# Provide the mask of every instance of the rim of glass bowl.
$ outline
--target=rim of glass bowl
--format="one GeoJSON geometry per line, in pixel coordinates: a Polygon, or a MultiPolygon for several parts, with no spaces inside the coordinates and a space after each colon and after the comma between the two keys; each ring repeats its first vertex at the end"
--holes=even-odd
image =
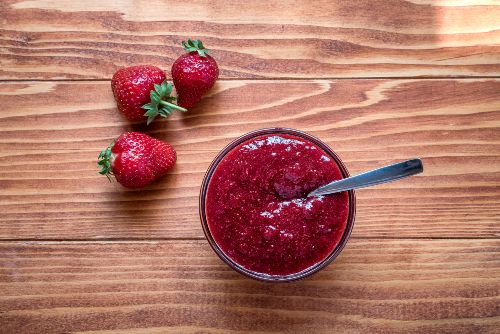
{"type": "Polygon", "coordinates": [[[344,178],[349,177],[348,171],[342,161],[334,151],[327,145],[316,137],[296,129],[284,128],[264,128],[249,132],[239,137],[224,147],[211,163],[205,175],[201,186],[199,200],[199,210],[200,218],[204,233],[211,247],[220,258],[224,262],[236,271],[246,276],[260,281],[273,282],[288,282],[293,281],[307,277],[321,270],[333,261],[340,253],[345,246],[351,234],[355,219],[355,192],[352,190],[348,191],[349,205],[349,213],[346,228],[340,241],[331,253],[322,261],[297,273],[285,275],[271,275],[252,271],[247,269],[240,265],[225,254],[214,239],[209,228],[206,216],[206,197],[211,178],[218,165],[230,151],[240,144],[248,140],[258,136],[272,134],[289,134],[303,138],[312,142],[321,148],[332,157],[339,167],[344,178]]]}

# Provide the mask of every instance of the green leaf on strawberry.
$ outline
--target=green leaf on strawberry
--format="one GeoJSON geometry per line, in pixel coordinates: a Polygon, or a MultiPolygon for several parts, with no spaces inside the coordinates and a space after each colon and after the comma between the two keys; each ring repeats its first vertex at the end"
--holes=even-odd
{"type": "Polygon", "coordinates": [[[165,80],[159,85],[154,83],[154,90],[150,90],[150,96],[151,102],[146,104],[141,107],[146,110],[145,116],[147,117],[147,126],[159,115],[163,117],[167,117],[175,111],[173,110],[179,110],[183,112],[188,110],[175,104],[174,102],[176,98],[171,95],[173,87],[173,83],[169,83],[165,80]]]}
{"type": "Polygon", "coordinates": [[[112,181],[110,176],[114,173],[112,173],[111,157],[112,153],[111,150],[113,146],[114,143],[113,143],[105,149],[101,151],[98,157],[98,161],[97,164],[100,169],[99,174],[104,175],[107,177],[110,182],[112,181]]]}
{"type": "Polygon", "coordinates": [[[199,55],[199,56],[204,57],[209,53],[209,50],[204,47],[202,42],[200,41],[202,40],[194,40],[188,39],[188,41],[183,41],[182,44],[185,50],[189,52],[197,51],[199,55]]]}

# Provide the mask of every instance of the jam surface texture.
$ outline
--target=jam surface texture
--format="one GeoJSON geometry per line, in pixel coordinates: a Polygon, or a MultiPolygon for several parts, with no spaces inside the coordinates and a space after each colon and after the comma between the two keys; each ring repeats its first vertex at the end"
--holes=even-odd
{"type": "Polygon", "coordinates": [[[215,241],[223,252],[235,262],[250,271],[272,275],[287,275],[300,272],[324,260],[335,248],[341,239],[346,227],[349,209],[349,201],[347,192],[324,196],[306,198],[308,193],[318,187],[342,178],[341,170],[332,157],[315,144],[301,137],[285,134],[272,134],[255,137],[235,147],[220,161],[211,178],[206,195],[206,215],[209,229],[215,241]]]}

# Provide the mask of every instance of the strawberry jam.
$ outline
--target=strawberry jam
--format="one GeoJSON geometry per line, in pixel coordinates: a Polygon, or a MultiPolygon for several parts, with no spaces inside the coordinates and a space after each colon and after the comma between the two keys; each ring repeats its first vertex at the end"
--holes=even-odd
{"type": "Polygon", "coordinates": [[[244,142],[232,149],[217,165],[209,183],[205,203],[206,217],[209,230],[220,249],[235,262],[249,271],[270,275],[287,275],[300,272],[322,261],[336,248],[342,237],[346,228],[349,211],[349,200],[347,192],[332,195],[306,198],[308,193],[318,187],[342,178],[342,172],[334,159],[317,145],[305,139],[294,135],[278,133],[258,136],[244,142]]]}

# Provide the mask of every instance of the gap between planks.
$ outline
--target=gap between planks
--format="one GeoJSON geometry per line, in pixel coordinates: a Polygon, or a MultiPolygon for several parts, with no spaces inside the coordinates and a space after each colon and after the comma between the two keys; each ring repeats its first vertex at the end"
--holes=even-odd
{"type": "MultiPolygon", "coordinates": [[[[271,78],[267,77],[259,78],[228,78],[218,79],[218,81],[304,81],[319,80],[323,81],[336,80],[344,80],[342,81],[351,80],[460,80],[469,79],[473,80],[482,79],[500,79],[500,76],[375,76],[371,77],[303,77],[299,78],[291,77],[277,77],[271,78]]],[[[107,82],[111,80],[111,78],[107,78],[105,79],[0,79],[0,83],[45,82],[107,82]]]]}
{"type": "MultiPolygon", "coordinates": [[[[206,239],[203,237],[181,238],[170,237],[172,238],[167,237],[163,238],[113,238],[91,239],[74,239],[70,238],[56,239],[38,239],[34,238],[12,239],[0,239],[0,244],[5,243],[31,243],[35,244],[40,243],[83,243],[87,244],[96,243],[96,244],[109,242],[118,243],[136,242],[143,243],[173,241],[201,241],[206,239]]],[[[420,240],[496,240],[500,239],[500,236],[482,237],[391,237],[383,236],[379,237],[359,236],[360,237],[352,236],[349,239],[356,240],[399,240],[403,241],[420,240]]]]}

